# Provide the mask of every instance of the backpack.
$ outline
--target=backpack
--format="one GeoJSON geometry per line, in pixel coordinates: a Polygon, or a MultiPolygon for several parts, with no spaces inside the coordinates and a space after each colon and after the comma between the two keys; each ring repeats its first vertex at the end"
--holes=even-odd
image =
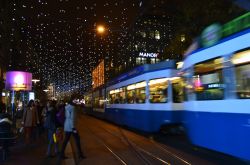
{"type": "Polygon", "coordinates": [[[65,108],[63,107],[61,108],[60,109],[56,115],[56,119],[58,123],[62,126],[64,125],[65,117],[65,108]]]}

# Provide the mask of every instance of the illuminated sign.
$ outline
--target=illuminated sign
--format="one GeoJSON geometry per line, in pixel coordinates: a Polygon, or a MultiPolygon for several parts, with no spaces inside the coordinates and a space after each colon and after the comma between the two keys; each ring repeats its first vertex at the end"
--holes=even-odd
{"type": "Polygon", "coordinates": [[[220,40],[221,36],[221,25],[216,23],[217,24],[213,24],[209,26],[203,31],[201,35],[202,45],[205,46],[210,46],[214,44],[220,40]]]}
{"type": "Polygon", "coordinates": [[[205,46],[209,46],[213,45],[220,40],[220,39],[235,33],[250,27],[250,12],[247,13],[225,24],[221,27],[220,25],[216,23],[209,26],[202,31],[201,37],[202,45],[205,46]]]}
{"type": "Polygon", "coordinates": [[[27,72],[17,71],[10,71],[6,73],[6,79],[5,88],[8,90],[21,91],[19,90],[26,91],[30,91],[32,88],[32,74],[27,72]]]}
{"type": "Polygon", "coordinates": [[[139,55],[141,57],[153,58],[157,58],[159,54],[160,53],[146,53],[140,52],[139,55]]]}
{"type": "Polygon", "coordinates": [[[229,22],[224,25],[223,24],[223,28],[222,30],[223,36],[228,36],[234,33],[238,32],[242,30],[250,27],[250,12],[247,13],[229,22]]]}
{"type": "Polygon", "coordinates": [[[33,92],[29,92],[29,100],[35,100],[35,93],[33,92]]]}

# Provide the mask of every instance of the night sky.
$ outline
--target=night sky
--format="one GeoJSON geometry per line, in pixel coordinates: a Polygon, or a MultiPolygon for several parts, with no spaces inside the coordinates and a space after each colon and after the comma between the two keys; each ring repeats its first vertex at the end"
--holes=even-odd
{"type": "Polygon", "coordinates": [[[41,82],[45,84],[54,83],[61,85],[57,86],[58,90],[66,91],[80,86],[83,81],[88,81],[91,74],[91,69],[96,66],[99,59],[107,54],[113,54],[115,46],[123,34],[135,20],[138,14],[141,12],[144,2],[139,0],[107,0],[103,1],[97,0],[55,0],[51,1],[47,0],[38,0],[30,1],[26,0],[18,3],[18,15],[20,19],[22,38],[22,45],[28,47],[28,51],[24,52],[26,59],[25,63],[27,68],[33,73],[34,77],[44,80],[41,82]],[[110,30],[101,36],[96,33],[95,26],[99,24],[103,24],[110,30]]]}
{"type": "MultiPolygon", "coordinates": [[[[190,38],[200,33],[201,29],[216,20],[223,20],[229,15],[233,17],[235,7],[231,8],[230,4],[228,0],[219,1],[211,0],[209,5],[204,5],[205,0],[194,0],[190,1],[178,0],[82,0],[16,0],[3,0],[3,4],[7,4],[8,18],[5,20],[10,38],[6,38],[10,43],[9,49],[7,53],[11,58],[10,68],[17,64],[23,65],[23,69],[32,73],[34,78],[41,80],[40,85],[45,89],[51,82],[55,85],[57,92],[67,92],[74,89],[78,89],[85,91],[91,89],[91,71],[99,63],[101,58],[115,59],[119,63],[120,58],[116,58],[118,48],[127,44],[124,39],[128,34],[129,28],[133,26],[140,16],[146,12],[156,15],[166,15],[172,18],[173,29],[190,34],[190,38]],[[102,24],[109,30],[101,35],[96,33],[96,25],[102,24]]],[[[0,24],[4,23],[0,19],[0,24]]]]}

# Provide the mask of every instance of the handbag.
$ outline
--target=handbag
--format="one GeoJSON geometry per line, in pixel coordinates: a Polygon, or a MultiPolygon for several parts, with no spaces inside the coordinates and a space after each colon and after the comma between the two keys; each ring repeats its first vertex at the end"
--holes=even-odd
{"type": "Polygon", "coordinates": [[[54,134],[53,133],[53,137],[54,143],[59,143],[63,141],[63,129],[61,128],[57,128],[54,134]]]}

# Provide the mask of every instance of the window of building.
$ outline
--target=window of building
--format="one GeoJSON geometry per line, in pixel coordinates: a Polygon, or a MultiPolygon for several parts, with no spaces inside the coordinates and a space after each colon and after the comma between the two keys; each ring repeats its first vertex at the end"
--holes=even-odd
{"type": "Polygon", "coordinates": [[[149,99],[150,103],[166,103],[168,98],[168,89],[167,91],[168,87],[168,79],[166,78],[162,78],[158,79],[154,79],[149,81],[149,94],[150,92],[149,99]]]}
{"type": "Polygon", "coordinates": [[[146,32],[140,32],[141,35],[144,39],[146,36],[146,32]]]}
{"type": "Polygon", "coordinates": [[[222,69],[223,67],[222,62],[223,58],[219,58],[211,60],[202,63],[196,64],[194,68],[193,84],[196,95],[196,99],[199,100],[216,100],[223,99],[224,97],[224,88],[222,76],[222,69]]]}
{"type": "Polygon", "coordinates": [[[135,88],[136,102],[137,103],[145,103],[146,99],[146,81],[142,81],[144,82],[140,82],[136,84],[135,88]]]}
{"type": "Polygon", "coordinates": [[[155,58],[151,58],[150,61],[151,64],[155,64],[156,63],[156,59],[155,58]]]}
{"type": "Polygon", "coordinates": [[[142,58],[138,57],[136,59],[136,65],[140,65],[141,63],[141,59],[142,58]]]}
{"type": "Polygon", "coordinates": [[[150,31],[149,35],[151,39],[152,38],[155,38],[154,31],[150,31]]]}
{"type": "Polygon", "coordinates": [[[236,93],[239,99],[250,99],[250,50],[246,50],[235,54],[232,58],[232,63],[236,65],[235,67],[236,85],[236,93]]]}
{"type": "Polygon", "coordinates": [[[147,58],[142,57],[141,60],[141,64],[146,64],[147,62],[147,58]]]}
{"type": "Polygon", "coordinates": [[[157,29],[155,32],[155,39],[159,40],[160,38],[160,33],[157,29]]]}
{"type": "Polygon", "coordinates": [[[135,50],[138,51],[138,45],[135,45],[135,50]]]}

